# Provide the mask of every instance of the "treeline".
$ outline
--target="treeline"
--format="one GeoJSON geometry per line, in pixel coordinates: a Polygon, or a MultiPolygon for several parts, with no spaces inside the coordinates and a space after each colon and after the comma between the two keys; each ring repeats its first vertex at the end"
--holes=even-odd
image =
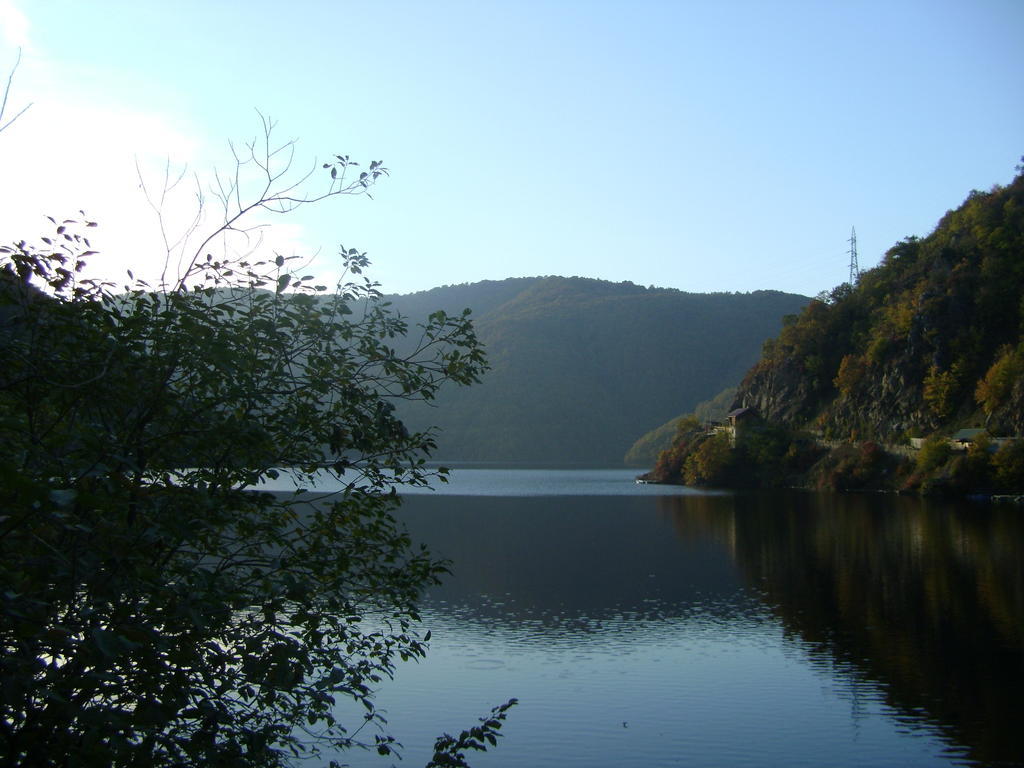
{"type": "Polygon", "coordinates": [[[1024,177],[1019,174],[1012,183],[985,193],[974,191],[925,238],[909,237],[889,249],[879,267],[862,273],[856,285],[844,284],[810,302],[801,313],[787,317],[780,335],[764,344],[762,357],[744,377],[732,407],[752,409],[764,422],[749,435],[771,434],[776,447],[761,457],[718,451],[722,462],[704,461],[714,472],[699,470],[698,456],[708,460],[713,445],[684,429],[660,465],[658,476],[686,482],[719,482],[726,475],[725,464],[746,465],[748,459],[762,469],[742,472],[747,482],[792,482],[795,475],[804,482],[831,487],[945,488],[957,491],[1024,486],[1024,447],[1008,441],[998,454],[983,436],[970,455],[950,453],[946,439],[962,428],[983,428],[990,438],[1020,436],[1024,426],[1024,177]],[[932,437],[929,448],[910,461],[898,462],[879,445],[907,445],[915,437],[932,437]],[[823,441],[848,445],[827,454],[816,447],[823,441]]]}

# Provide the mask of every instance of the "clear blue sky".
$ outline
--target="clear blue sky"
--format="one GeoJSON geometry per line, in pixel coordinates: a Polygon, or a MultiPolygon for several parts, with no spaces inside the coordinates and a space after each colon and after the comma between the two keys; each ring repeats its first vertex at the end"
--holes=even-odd
{"type": "Polygon", "coordinates": [[[384,160],[392,173],[373,198],[336,201],[278,226],[270,244],[297,252],[321,250],[317,270],[330,276],[338,242],[369,251],[375,276],[388,292],[408,292],[445,284],[528,275],[576,275],[701,291],[777,289],[812,295],[846,280],[850,226],[857,228],[861,266],[873,266],[899,238],[926,233],[972,189],[1010,181],[1024,149],[1024,3],[1020,0],[624,2],[571,0],[484,2],[301,2],[0,0],[0,72],[8,72],[20,45],[24,52],[7,110],[34,104],[0,139],[0,241],[32,237],[42,231],[42,214],[67,215],[83,207],[103,224],[94,238],[110,271],[153,261],[152,214],[139,205],[133,158],[151,175],[163,156],[203,174],[214,164],[226,166],[226,140],[250,138],[258,129],[255,108],[278,119],[281,138],[298,138],[302,166],[334,153],[384,160]]]}

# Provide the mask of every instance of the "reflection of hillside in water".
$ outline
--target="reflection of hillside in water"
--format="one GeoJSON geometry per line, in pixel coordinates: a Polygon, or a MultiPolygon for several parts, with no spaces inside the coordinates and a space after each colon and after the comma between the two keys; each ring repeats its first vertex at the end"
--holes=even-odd
{"type": "MultiPolygon", "coordinates": [[[[559,636],[606,632],[613,621],[618,631],[663,631],[671,631],[665,620],[688,618],[720,622],[758,619],[763,609],[742,584],[728,550],[705,534],[683,541],[673,533],[674,517],[656,514],[655,497],[416,497],[405,500],[401,515],[414,540],[427,543],[433,554],[452,560],[453,575],[430,592],[429,604],[445,606],[445,612],[457,614],[464,625],[478,624],[482,629],[517,633],[525,626],[553,641],[559,636]]],[[[720,505],[729,503],[728,497],[714,497],[720,505]]]]}
{"type": "MultiPolygon", "coordinates": [[[[735,531],[726,522],[713,521],[707,529],[730,540],[736,561],[752,586],[758,587],[787,630],[798,636],[822,664],[848,667],[881,685],[889,705],[911,716],[926,715],[971,749],[971,758],[985,762],[1024,763],[1024,559],[1024,519],[1019,510],[927,506],[916,500],[872,497],[789,495],[778,497],[755,495],[736,497],[735,531]]],[[[697,519],[688,508],[678,514],[677,529],[688,536],[697,519]]]]}
{"type": "Polygon", "coordinates": [[[416,497],[401,513],[415,540],[426,541],[436,554],[453,559],[454,576],[431,593],[426,607],[456,623],[461,631],[542,643],[653,642],[693,630],[748,634],[777,619],[813,662],[851,681],[880,691],[892,708],[912,721],[932,721],[981,763],[1024,764],[1024,525],[1020,510],[944,507],[909,499],[875,496],[820,496],[789,493],[724,496],[489,498],[416,497]]]}

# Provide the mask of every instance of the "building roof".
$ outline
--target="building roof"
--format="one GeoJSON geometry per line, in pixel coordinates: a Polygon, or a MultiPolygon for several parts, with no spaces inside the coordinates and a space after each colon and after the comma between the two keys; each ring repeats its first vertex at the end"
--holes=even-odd
{"type": "Polygon", "coordinates": [[[747,407],[736,409],[727,414],[727,418],[733,419],[748,415],[753,415],[753,409],[747,407]]]}
{"type": "Polygon", "coordinates": [[[986,432],[983,428],[969,428],[959,430],[953,435],[952,440],[959,442],[970,442],[986,432]]]}

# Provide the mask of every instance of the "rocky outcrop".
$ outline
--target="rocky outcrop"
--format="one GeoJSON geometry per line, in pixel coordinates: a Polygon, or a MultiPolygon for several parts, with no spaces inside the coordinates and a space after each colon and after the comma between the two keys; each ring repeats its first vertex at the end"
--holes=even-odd
{"type": "Polygon", "coordinates": [[[910,431],[930,432],[939,427],[939,422],[926,406],[922,397],[923,375],[919,367],[906,357],[899,364],[869,369],[859,389],[846,395],[837,393],[818,419],[829,436],[851,439],[868,439],[899,442],[910,431]]]}
{"type": "Polygon", "coordinates": [[[1010,395],[1005,404],[991,413],[985,423],[986,430],[991,434],[998,435],[1024,435],[1024,379],[1018,379],[1014,385],[1010,395]]]}
{"type": "Polygon", "coordinates": [[[803,369],[793,357],[785,357],[777,360],[762,360],[749,371],[738,390],[731,409],[751,408],[767,421],[794,427],[802,426],[815,415],[819,399],[803,369]]]}

